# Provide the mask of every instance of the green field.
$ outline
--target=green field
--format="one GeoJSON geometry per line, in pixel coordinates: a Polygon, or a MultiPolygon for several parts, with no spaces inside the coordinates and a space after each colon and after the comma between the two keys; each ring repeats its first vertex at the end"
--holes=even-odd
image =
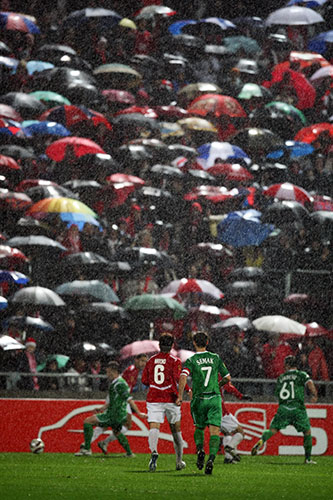
{"type": "Polygon", "coordinates": [[[46,453],[39,455],[24,453],[2,453],[0,457],[0,498],[4,500],[37,499],[95,499],[134,499],[147,500],[151,497],[170,500],[209,499],[237,500],[241,499],[262,500],[333,499],[333,457],[316,457],[317,465],[307,466],[303,465],[303,457],[273,457],[269,456],[243,457],[238,465],[223,465],[223,456],[217,456],[212,476],[206,476],[203,472],[196,469],[195,462],[196,457],[192,455],[185,455],[187,466],[183,471],[175,471],[175,459],[173,455],[159,455],[157,472],[151,473],[147,470],[149,455],[139,454],[133,459],[127,459],[113,453],[106,457],[97,454],[90,457],[75,457],[69,454],[52,454],[46,453]]]}

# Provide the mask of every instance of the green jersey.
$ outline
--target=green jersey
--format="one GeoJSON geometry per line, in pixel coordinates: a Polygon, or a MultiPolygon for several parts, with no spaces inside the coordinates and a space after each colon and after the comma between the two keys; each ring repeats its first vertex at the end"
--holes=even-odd
{"type": "Polygon", "coordinates": [[[182,373],[192,377],[192,392],[193,398],[199,397],[204,399],[213,395],[216,394],[220,395],[219,380],[219,373],[222,378],[229,374],[228,370],[225,365],[217,354],[207,351],[202,352],[198,352],[191,356],[185,363],[182,373]]]}
{"type": "Polygon", "coordinates": [[[123,378],[119,376],[114,380],[111,383],[109,387],[109,405],[106,412],[110,421],[116,422],[124,420],[126,417],[127,412],[126,408],[127,404],[130,394],[130,389],[127,383],[123,378]]]}
{"type": "Polygon", "coordinates": [[[294,369],[295,370],[289,370],[279,376],[275,390],[275,394],[278,398],[279,402],[279,405],[285,406],[289,408],[297,408],[304,407],[304,391],[306,383],[310,380],[310,376],[305,372],[294,369]]]}

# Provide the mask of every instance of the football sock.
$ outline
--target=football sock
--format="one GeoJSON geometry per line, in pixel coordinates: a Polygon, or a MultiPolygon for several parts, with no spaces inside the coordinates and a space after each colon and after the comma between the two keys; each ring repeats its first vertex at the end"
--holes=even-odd
{"type": "Polygon", "coordinates": [[[265,442],[271,437],[272,437],[273,433],[269,430],[267,430],[263,432],[261,439],[265,442]]]}
{"type": "Polygon", "coordinates": [[[179,462],[182,460],[183,452],[183,441],[181,432],[174,432],[173,435],[174,446],[176,455],[176,461],[179,462]]]}
{"type": "Polygon", "coordinates": [[[305,457],[306,459],[310,459],[311,458],[312,446],[312,436],[310,435],[304,435],[303,446],[304,444],[305,453],[305,457]]]}
{"type": "Polygon", "coordinates": [[[238,432],[237,433],[233,435],[231,440],[230,445],[232,448],[236,448],[239,443],[243,440],[243,436],[242,433],[238,432]]]}
{"type": "Polygon", "coordinates": [[[93,434],[91,439],[91,443],[95,441],[99,436],[105,432],[105,428],[97,426],[93,430],[93,434]]]}
{"type": "Polygon", "coordinates": [[[220,437],[216,435],[211,435],[209,441],[209,458],[215,457],[218,452],[219,446],[220,437]]]}
{"type": "Polygon", "coordinates": [[[129,443],[125,435],[120,432],[117,437],[118,441],[125,450],[128,455],[132,454],[129,444],[129,443]]]}
{"type": "MultiPolygon", "coordinates": [[[[103,441],[107,444],[109,444],[111,442],[115,441],[117,438],[112,431],[111,432],[108,437],[103,441]]],[[[128,432],[128,428],[124,426],[122,426],[121,431],[121,433],[125,435],[128,432]]]]}
{"type": "Polygon", "coordinates": [[[157,453],[157,448],[159,436],[159,429],[155,428],[153,428],[149,430],[148,442],[151,453],[152,452],[156,451],[157,453]]]}
{"type": "Polygon", "coordinates": [[[196,446],[197,451],[203,449],[204,447],[204,429],[196,428],[194,434],[194,439],[196,446]]]}
{"type": "Polygon", "coordinates": [[[84,423],[84,447],[86,450],[90,450],[92,435],[93,437],[93,427],[92,425],[88,423],[84,423]]]}
{"type": "MultiPolygon", "coordinates": [[[[232,439],[232,436],[228,435],[227,436],[223,436],[223,444],[224,448],[228,445],[229,445],[232,439]]],[[[225,458],[231,459],[233,458],[232,455],[226,452],[225,453],[225,458]]]]}

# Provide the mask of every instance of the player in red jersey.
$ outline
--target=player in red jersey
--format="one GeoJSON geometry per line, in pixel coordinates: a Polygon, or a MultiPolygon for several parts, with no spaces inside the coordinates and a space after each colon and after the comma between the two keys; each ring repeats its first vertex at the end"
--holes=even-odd
{"type": "Polygon", "coordinates": [[[147,397],[147,406],[148,420],[150,427],[148,440],[151,453],[151,458],[149,464],[149,470],[153,473],[156,469],[156,464],[158,457],[158,451],[157,453],[160,426],[164,421],[165,417],[167,418],[173,438],[176,457],[176,470],[182,470],[186,465],[182,459],[183,453],[183,441],[181,433],[181,412],[180,407],[175,404],[178,394],[178,386],[179,378],[182,367],[180,359],[170,354],[174,342],[174,338],[171,334],[163,333],[159,340],[160,353],[153,356],[149,359],[144,369],[142,376],[142,384],[149,386],[147,397]]]}

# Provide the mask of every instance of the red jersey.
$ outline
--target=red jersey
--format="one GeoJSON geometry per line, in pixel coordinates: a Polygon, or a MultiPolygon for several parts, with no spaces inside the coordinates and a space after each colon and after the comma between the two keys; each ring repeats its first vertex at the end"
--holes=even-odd
{"type": "Polygon", "coordinates": [[[147,402],[153,403],[166,402],[175,402],[178,396],[178,384],[182,366],[180,359],[168,353],[160,352],[149,359],[143,371],[142,378],[142,383],[147,386],[149,386],[147,397],[147,402]]]}

